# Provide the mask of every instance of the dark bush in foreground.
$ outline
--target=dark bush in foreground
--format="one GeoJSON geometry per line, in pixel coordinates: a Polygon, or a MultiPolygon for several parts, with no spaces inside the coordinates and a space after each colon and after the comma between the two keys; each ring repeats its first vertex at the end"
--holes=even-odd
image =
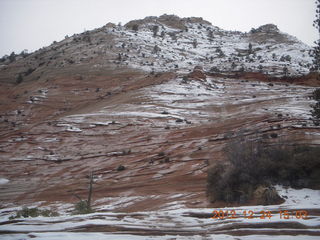
{"type": "Polygon", "coordinates": [[[302,146],[293,146],[285,145],[274,147],[261,143],[241,141],[229,144],[226,150],[228,161],[224,162],[219,162],[209,168],[208,172],[207,187],[207,194],[211,202],[220,201],[239,203],[245,203],[251,200],[254,200],[261,204],[274,204],[278,203],[282,200],[271,186],[275,184],[281,184],[297,188],[305,187],[319,189],[320,187],[320,147],[302,146]]]}

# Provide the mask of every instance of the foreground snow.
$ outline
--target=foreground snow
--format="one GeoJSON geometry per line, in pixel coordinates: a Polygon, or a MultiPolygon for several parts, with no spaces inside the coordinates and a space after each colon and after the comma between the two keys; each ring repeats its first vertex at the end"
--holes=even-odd
{"type": "MultiPolygon", "coordinates": [[[[111,212],[101,212],[85,215],[69,215],[65,214],[59,217],[47,218],[43,217],[20,219],[13,221],[8,221],[13,212],[16,208],[10,208],[2,209],[0,213],[1,219],[0,232],[4,233],[1,239],[45,239],[49,240],[68,239],[90,239],[94,240],[103,239],[220,239],[269,239],[271,234],[273,239],[317,239],[320,234],[320,216],[314,213],[314,209],[319,209],[320,197],[320,191],[307,189],[295,190],[290,188],[286,189],[280,186],[275,186],[281,196],[286,196],[286,202],[280,205],[266,206],[245,206],[233,208],[213,209],[208,208],[198,209],[193,209],[184,207],[182,202],[177,202],[173,205],[165,207],[161,210],[148,212],[122,213],[111,212]],[[288,210],[289,212],[301,210],[309,211],[309,215],[307,219],[300,219],[293,217],[290,219],[280,219],[279,210],[288,210]],[[233,219],[211,219],[213,210],[234,210],[237,214],[237,218],[233,219]],[[246,218],[242,215],[244,210],[256,213],[263,211],[271,211],[274,215],[270,218],[262,219],[258,217],[251,219],[246,218]],[[278,236],[280,230],[282,235],[278,236]]],[[[102,206],[101,209],[112,209],[112,206],[102,206]]],[[[118,205],[120,199],[115,199],[118,205]]],[[[129,204],[124,199],[123,204],[129,204]]]]}

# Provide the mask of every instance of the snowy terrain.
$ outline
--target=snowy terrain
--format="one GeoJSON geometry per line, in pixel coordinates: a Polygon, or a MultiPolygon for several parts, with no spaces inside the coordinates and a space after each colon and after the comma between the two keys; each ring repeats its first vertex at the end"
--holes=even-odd
{"type": "Polygon", "coordinates": [[[63,118],[57,126],[63,127],[64,131],[82,132],[81,128],[86,128],[87,131],[98,126],[113,126],[112,121],[101,121],[104,119],[117,119],[118,124],[124,125],[129,121],[136,124],[141,124],[152,127],[173,127],[177,126],[177,120],[183,120],[178,125],[186,127],[203,124],[210,122],[218,122],[222,119],[227,119],[233,116],[261,115],[265,114],[277,116],[279,114],[283,115],[283,127],[294,125],[301,128],[303,123],[312,125],[310,109],[310,104],[313,102],[307,97],[312,93],[313,88],[276,83],[271,85],[263,82],[248,82],[236,80],[226,80],[222,78],[209,78],[205,81],[191,80],[185,83],[182,78],[176,78],[162,84],[151,87],[145,88],[134,93],[131,101],[135,102],[139,101],[144,103],[142,104],[126,103],[115,106],[107,106],[97,112],[72,115],[63,118]],[[254,106],[255,102],[262,105],[258,108],[254,106]],[[294,124],[289,120],[293,118],[294,124]]]}
{"type": "Polygon", "coordinates": [[[255,34],[250,33],[232,32],[223,30],[210,24],[200,23],[190,23],[186,24],[187,31],[182,31],[162,24],[156,37],[151,29],[158,24],[154,23],[146,23],[139,28],[137,32],[121,27],[107,28],[107,32],[117,36],[116,43],[117,50],[121,56],[121,64],[149,71],[159,71],[178,70],[182,72],[188,71],[193,66],[200,65],[204,66],[207,71],[218,71],[210,69],[214,67],[222,72],[227,71],[238,71],[261,72],[278,76],[285,76],[283,68],[288,68],[288,74],[293,75],[300,75],[308,73],[310,68],[311,58],[308,53],[311,48],[294,37],[273,29],[273,34],[281,36],[281,41],[274,40],[271,35],[266,32],[256,33],[262,35],[264,40],[258,42],[255,38],[255,34]],[[249,52],[249,43],[253,48],[249,52]]]}
{"type": "MultiPolygon", "coordinates": [[[[58,202],[47,206],[57,210],[62,216],[50,218],[39,217],[9,221],[9,217],[19,208],[8,204],[0,211],[0,229],[3,239],[103,239],[219,239],[265,239],[282,231],[282,235],[273,238],[278,239],[316,239],[319,234],[320,218],[318,214],[320,199],[320,192],[308,189],[294,190],[277,186],[280,196],[287,196],[284,204],[273,206],[246,206],[222,209],[239,213],[237,219],[210,219],[210,215],[214,209],[186,207],[184,198],[193,194],[145,195],[133,195],[118,197],[107,197],[98,199],[93,203],[97,213],[86,215],[71,215],[72,205],[58,202]],[[168,198],[170,200],[157,211],[138,211],[130,213],[116,211],[122,208],[129,207],[140,202],[168,198]],[[252,219],[244,218],[243,211],[251,211],[258,214],[262,211],[270,211],[274,214],[271,219],[260,219],[258,216],[252,219]],[[310,213],[307,220],[295,218],[295,211],[305,210],[310,213]],[[293,214],[291,219],[280,219],[279,211],[286,210],[293,214]]],[[[276,83],[272,85],[262,82],[251,82],[219,78],[209,78],[205,81],[191,80],[187,83],[178,77],[165,83],[132,92],[131,99],[115,106],[106,106],[99,110],[87,113],[70,115],[59,119],[56,123],[54,133],[45,138],[39,134],[37,140],[42,147],[28,156],[15,154],[15,160],[23,160],[34,161],[38,159],[45,159],[50,161],[75,159],[79,156],[68,156],[71,146],[65,154],[40,154],[45,149],[61,145],[60,141],[63,135],[58,137],[58,133],[76,134],[81,138],[94,133],[99,129],[108,129],[108,136],[125,135],[120,131],[130,124],[134,127],[142,125],[147,129],[163,129],[168,126],[174,129],[181,129],[208,123],[216,123],[236,117],[274,115],[274,120],[280,122],[283,129],[292,127],[305,128],[304,124],[311,125],[309,106],[312,101],[308,97],[313,88],[276,83]],[[177,123],[176,119],[182,119],[182,123],[177,123]],[[133,102],[141,102],[144,104],[133,104],[133,102]],[[254,104],[259,104],[259,108],[254,104]],[[279,118],[279,114],[284,116],[279,118]]],[[[178,162],[164,168],[155,169],[149,178],[161,180],[172,173],[181,171],[182,160],[187,161],[192,159],[184,155],[178,162]]],[[[97,182],[109,179],[113,181],[132,179],[139,173],[139,167],[118,175],[109,170],[107,175],[98,176],[97,182]]],[[[190,173],[194,175],[203,174],[203,164],[194,163],[191,167],[190,173]]],[[[123,152],[114,150],[104,155],[108,157],[120,156],[123,152]]],[[[224,139],[228,133],[212,136],[211,140],[224,139]]],[[[271,129],[258,123],[256,127],[263,132],[271,129]]],[[[24,142],[29,138],[12,139],[12,143],[24,142]]],[[[0,182],[5,185],[10,181],[2,178],[0,182]]],[[[203,144],[207,141],[202,139],[199,143],[203,144]]],[[[84,153],[89,154],[84,147],[84,153]]],[[[132,148],[137,150],[138,145],[132,148]]],[[[185,143],[185,148],[190,143],[185,143]]],[[[146,166],[143,162],[142,169],[146,166]]],[[[71,168],[75,168],[71,162],[71,168]]]]}
{"type": "Polygon", "coordinates": [[[183,28],[174,26],[162,22],[157,18],[150,18],[140,23],[136,31],[132,27],[110,24],[92,31],[74,35],[35,52],[3,67],[1,79],[15,79],[16,74],[31,71],[23,83],[14,85],[12,89],[5,85],[2,89],[1,121],[0,162],[2,166],[0,173],[0,239],[45,239],[49,240],[72,239],[204,239],[318,239],[320,234],[320,218],[319,213],[320,191],[305,189],[297,190],[276,186],[278,191],[286,200],[284,204],[271,206],[246,206],[218,209],[225,211],[236,211],[237,219],[211,219],[214,209],[210,209],[205,190],[207,170],[210,164],[224,159],[223,149],[227,143],[241,133],[253,139],[260,137],[268,141],[281,144],[283,140],[292,139],[293,143],[320,145],[320,129],[311,119],[311,104],[316,103],[310,97],[315,87],[291,84],[282,80],[266,82],[253,79],[232,78],[231,75],[241,72],[260,72],[274,76],[299,76],[309,73],[311,59],[308,55],[310,47],[293,37],[280,31],[273,25],[265,25],[250,33],[225,31],[202,20],[183,20],[183,28]],[[93,208],[97,211],[87,215],[72,215],[73,203],[77,200],[70,194],[74,191],[82,197],[87,196],[87,171],[93,171],[95,175],[93,208]],[[19,208],[35,207],[52,208],[60,213],[59,217],[45,217],[9,219],[19,208]],[[203,66],[205,71],[220,75],[207,74],[206,79],[186,78],[186,74],[198,65],[203,66]],[[244,216],[243,211],[253,211],[256,215],[262,211],[272,211],[272,218],[262,219],[258,216],[249,219],[244,216]],[[296,211],[308,211],[308,219],[297,218],[296,211]],[[281,219],[279,211],[290,212],[290,219],[281,219]],[[126,170],[117,170],[122,164],[126,170]],[[159,29],[153,32],[156,25],[159,29]]]}
{"type": "Polygon", "coordinates": [[[116,199],[108,205],[100,205],[98,212],[87,215],[72,215],[62,210],[67,210],[64,206],[60,205],[61,216],[48,218],[43,217],[31,218],[22,218],[12,221],[8,219],[16,208],[5,208],[0,211],[1,222],[0,229],[2,239],[14,240],[25,239],[44,239],[48,240],[69,239],[140,239],[232,239],[267,239],[281,231],[281,235],[271,237],[277,239],[318,239],[320,232],[320,216],[314,213],[312,209],[318,209],[320,202],[320,191],[305,189],[297,190],[276,186],[279,194],[287,199],[284,204],[269,206],[246,206],[230,208],[212,209],[191,209],[184,206],[183,202],[174,202],[169,206],[158,211],[126,213],[118,213],[112,212],[113,204],[132,204],[132,199],[123,197],[121,203],[116,199]],[[236,218],[212,219],[214,210],[231,211],[236,211],[236,218]],[[279,211],[289,211],[290,219],[281,218],[279,211]],[[300,219],[296,211],[308,211],[308,216],[300,219]],[[261,218],[261,211],[269,211],[273,214],[269,217],[261,218]],[[252,220],[245,216],[244,211],[254,211],[252,220]],[[274,224],[278,224],[279,228],[274,228],[274,224]]]}

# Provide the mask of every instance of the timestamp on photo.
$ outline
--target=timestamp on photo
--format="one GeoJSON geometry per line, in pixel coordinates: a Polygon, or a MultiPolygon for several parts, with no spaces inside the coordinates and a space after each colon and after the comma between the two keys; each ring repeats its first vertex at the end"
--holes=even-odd
{"type": "Polygon", "coordinates": [[[270,219],[276,217],[287,220],[288,219],[300,219],[307,220],[309,215],[308,211],[304,210],[284,210],[274,211],[272,212],[268,210],[263,210],[256,212],[255,212],[251,210],[241,210],[243,211],[237,210],[213,210],[211,219],[218,219],[222,220],[227,219],[233,219],[240,218],[251,219],[255,218],[262,219],[270,219]]]}

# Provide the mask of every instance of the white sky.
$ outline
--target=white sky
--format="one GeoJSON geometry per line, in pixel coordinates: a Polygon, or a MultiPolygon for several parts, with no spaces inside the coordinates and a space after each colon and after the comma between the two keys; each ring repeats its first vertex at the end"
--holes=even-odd
{"type": "Polygon", "coordinates": [[[59,41],[63,39],[65,35],[70,35],[100,27],[110,22],[126,24],[130,20],[143,18],[147,16],[158,16],[164,14],[175,14],[181,17],[197,16],[209,21],[214,25],[227,30],[249,31],[253,27],[257,27],[264,24],[271,23],[278,25],[279,29],[297,37],[301,40],[310,45],[318,38],[317,30],[312,25],[315,15],[315,0],[0,0],[0,57],[13,51],[20,53],[24,48],[33,51],[41,47],[50,45],[54,40],[59,41]]]}

